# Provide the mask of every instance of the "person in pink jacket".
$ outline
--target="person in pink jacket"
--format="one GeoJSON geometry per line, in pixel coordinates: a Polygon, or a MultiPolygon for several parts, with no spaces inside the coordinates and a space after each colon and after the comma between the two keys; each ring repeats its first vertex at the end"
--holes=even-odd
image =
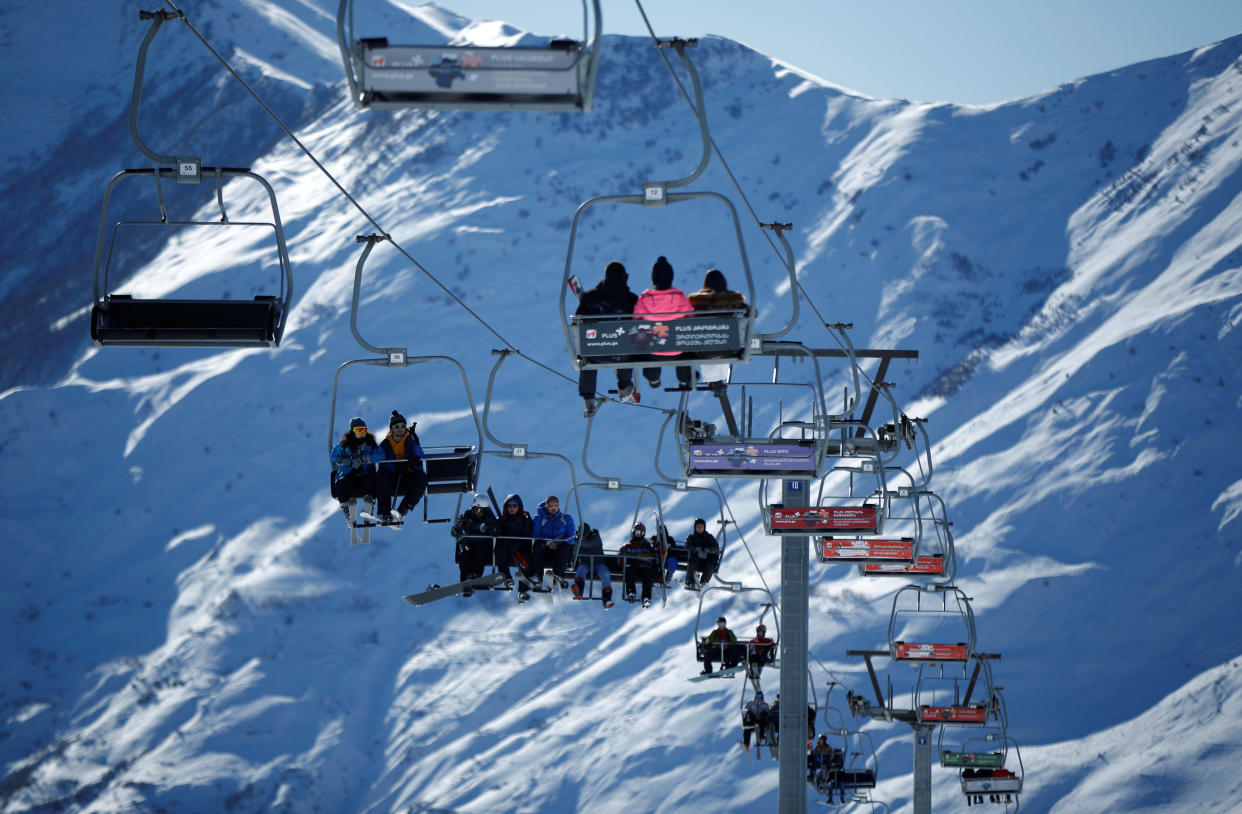
{"type": "MultiPolygon", "coordinates": [[[[635,316],[646,315],[662,321],[669,321],[691,315],[694,309],[684,292],[672,286],[674,272],[666,257],[660,256],[653,265],[651,277],[653,288],[645,290],[639,297],[634,309],[635,316]]],[[[688,365],[675,368],[679,388],[688,389],[692,386],[692,368],[688,365]]],[[[661,380],[661,367],[645,367],[642,372],[650,387],[659,389],[661,380]]],[[[679,356],[679,351],[667,352],[654,352],[659,356],[679,356]]]]}

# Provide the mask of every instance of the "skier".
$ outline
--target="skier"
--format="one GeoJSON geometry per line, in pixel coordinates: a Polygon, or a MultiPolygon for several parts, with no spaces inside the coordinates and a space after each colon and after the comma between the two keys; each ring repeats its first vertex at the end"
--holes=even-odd
{"type": "MultiPolygon", "coordinates": [[[[747,308],[745,298],[738,292],[728,290],[726,278],[722,272],[713,268],[708,271],[704,277],[703,286],[699,291],[689,295],[688,300],[695,311],[743,310],[747,308]]],[[[700,364],[700,380],[706,383],[712,383],[715,387],[722,387],[729,374],[730,365],[726,363],[700,364]]]]}
{"type": "Polygon", "coordinates": [[[720,616],[716,621],[717,626],[708,636],[703,639],[704,668],[701,674],[705,675],[714,672],[713,663],[718,655],[722,665],[722,669],[729,669],[737,666],[739,662],[739,656],[737,652],[737,636],[726,626],[726,617],[720,616]]]}
{"type": "Polygon", "coordinates": [[[636,601],[635,583],[639,578],[642,582],[642,608],[648,608],[651,604],[652,588],[657,568],[657,551],[645,536],[646,526],[640,522],[634,525],[630,540],[620,548],[624,567],[624,579],[625,601],[630,602],[636,601]]]}
{"type": "Polygon", "coordinates": [[[689,552],[685,587],[695,591],[709,582],[717,567],[719,556],[719,546],[715,537],[706,531],[706,521],[702,518],[697,518],[693,525],[694,531],[685,538],[685,545],[689,552]]]}
{"type": "Polygon", "coordinates": [[[406,419],[395,409],[390,416],[389,432],[380,445],[385,454],[385,462],[380,464],[377,479],[378,501],[378,515],[382,523],[399,523],[424,495],[427,482],[422,460],[425,456],[414,429],[417,422],[407,427],[406,419]],[[397,509],[392,510],[392,498],[398,495],[403,497],[397,509]]]}
{"type": "MultiPolygon", "coordinates": [[[[672,287],[674,272],[666,257],[660,255],[653,265],[651,275],[653,288],[645,290],[639,297],[634,309],[635,316],[652,315],[660,321],[670,321],[692,315],[693,307],[683,291],[672,287]]],[[[676,371],[679,388],[685,390],[690,389],[692,384],[692,368],[688,366],[677,366],[676,371]]],[[[648,384],[654,389],[659,388],[661,381],[661,367],[645,367],[642,372],[648,384]]],[[[656,356],[680,356],[680,351],[654,352],[656,356]]]]}
{"type": "Polygon", "coordinates": [[[559,511],[559,497],[550,494],[538,508],[532,526],[533,543],[531,580],[538,590],[543,588],[543,576],[547,551],[551,550],[553,557],[553,579],[560,583],[562,588],[567,586],[563,576],[569,566],[575,534],[575,522],[573,516],[559,511]]]}
{"type": "Polygon", "coordinates": [[[611,575],[604,556],[602,540],[598,531],[584,522],[582,526],[582,533],[578,551],[578,560],[572,592],[575,599],[584,599],[585,579],[591,573],[601,581],[602,606],[606,609],[613,607],[611,575]]]}
{"type": "Polygon", "coordinates": [[[773,640],[766,636],[766,626],[760,623],[756,628],[756,635],[747,643],[747,675],[754,682],[758,682],[763,665],[771,660],[775,652],[775,644],[773,640]]]}
{"type": "MultiPolygon", "coordinates": [[[[608,263],[603,280],[593,288],[583,293],[574,316],[593,316],[626,315],[632,314],[638,297],[627,286],[628,273],[620,262],[615,261],[608,263]]],[[[584,417],[589,417],[594,415],[603,399],[596,398],[597,370],[581,370],[579,377],[579,392],[585,403],[584,417]]],[[[616,368],[619,399],[623,402],[639,402],[640,395],[633,385],[633,372],[631,368],[616,368]]],[[[624,357],[605,357],[605,361],[624,361],[624,357]]]]}
{"type": "MultiPolygon", "coordinates": [[[[530,579],[529,569],[532,555],[532,536],[533,520],[525,509],[520,495],[513,493],[506,496],[501,515],[497,520],[498,537],[495,548],[496,564],[504,578],[504,590],[510,590],[514,584],[510,567],[518,567],[530,579]]],[[[519,602],[526,602],[529,598],[529,591],[525,583],[519,586],[519,602]]]]}
{"type": "MultiPolygon", "coordinates": [[[[457,539],[455,562],[459,565],[460,578],[462,582],[482,576],[484,569],[492,560],[492,547],[494,538],[497,533],[496,518],[492,512],[488,498],[481,494],[475,494],[471,507],[458,518],[451,529],[452,536],[457,539]]],[[[467,588],[462,592],[462,596],[469,597],[473,592],[473,588],[467,588]]]]}
{"type": "Polygon", "coordinates": [[[353,526],[358,522],[357,498],[364,498],[368,503],[374,499],[377,489],[374,463],[383,459],[384,455],[362,417],[353,417],[350,422],[350,427],[330,453],[330,459],[334,467],[331,493],[339,502],[344,513],[351,525],[351,538],[355,537],[353,526]]]}
{"type": "Polygon", "coordinates": [[[752,732],[757,732],[756,744],[757,752],[765,743],[764,735],[769,714],[769,708],[765,701],[762,691],[756,691],[753,700],[747,703],[743,709],[743,734],[742,743],[748,756],[752,732]]]}

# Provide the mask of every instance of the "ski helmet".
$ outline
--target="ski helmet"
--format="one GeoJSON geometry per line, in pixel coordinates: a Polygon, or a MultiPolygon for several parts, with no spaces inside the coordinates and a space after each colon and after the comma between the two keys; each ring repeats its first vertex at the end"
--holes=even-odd
{"type": "Polygon", "coordinates": [[[489,509],[490,503],[486,495],[480,494],[475,494],[472,503],[472,507],[489,509]]]}
{"type": "Polygon", "coordinates": [[[766,633],[766,629],[765,625],[761,624],[759,624],[756,629],[757,634],[758,633],[766,633]]]}
{"type": "Polygon", "coordinates": [[[722,616],[721,616],[717,618],[716,622],[718,625],[722,625],[726,624],[726,618],[722,616]]]}
{"type": "Polygon", "coordinates": [[[645,536],[646,528],[642,522],[638,522],[633,525],[632,532],[637,532],[641,531],[645,536]]]}
{"type": "Polygon", "coordinates": [[[358,429],[367,430],[367,423],[360,417],[355,417],[350,420],[349,427],[351,431],[358,429]]]}
{"type": "Polygon", "coordinates": [[[764,695],[762,691],[756,691],[755,696],[755,700],[762,700],[764,699],[764,695]]]}

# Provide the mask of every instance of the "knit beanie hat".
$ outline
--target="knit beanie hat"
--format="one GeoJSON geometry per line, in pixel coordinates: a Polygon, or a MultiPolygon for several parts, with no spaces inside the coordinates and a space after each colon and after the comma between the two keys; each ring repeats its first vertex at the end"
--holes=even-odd
{"type": "Polygon", "coordinates": [[[627,277],[627,272],[623,264],[617,261],[612,261],[607,265],[605,273],[605,279],[618,279],[625,280],[627,277]]]}
{"type": "Polygon", "coordinates": [[[357,428],[361,428],[365,430],[367,426],[366,422],[360,417],[353,417],[350,422],[350,429],[351,431],[357,428]]]}
{"type": "Polygon", "coordinates": [[[657,290],[664,290],[671,287],[673,279],[673,269],[667,260],[665,256],[660,256],[654,264],[652,268],[651,278],[654,286],[657,290]]]}
{"type": "Polygon", "coordinates": [[[401,415],[398,411],[394,410],[391,415],[389,426],[391,427],[396,424],[407,424],[405,417],[401,415]]]}

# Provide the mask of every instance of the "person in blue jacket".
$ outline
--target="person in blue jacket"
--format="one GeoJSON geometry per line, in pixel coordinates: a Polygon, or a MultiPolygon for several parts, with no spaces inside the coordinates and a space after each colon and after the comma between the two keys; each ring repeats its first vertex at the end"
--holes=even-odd
{"type": "Polygon", "coordinates": [[[373,499],[377,492],[375,463],[384,459],[384,453],[368,429],[365,421],[360,417],[353,417],[350,422],[350,429],[330,451],[330,459],[334,467],[331,493],[340,503],[343,511],[352,524],[357,522],[356,503],[357,498],[373,499]]]}
{"type": "Polygon", "coordinates": [[[538,507],[532,526],[533,547],[530,578],[537,588],[542,588],[542,580],[548,550],[552,552],[554,579],[566,584],[563,576],[567,569],[572,552],[576,530],[574,518],[569,514],[561,512],[559,508],[559,497],[550,494],[538,507]]]}

